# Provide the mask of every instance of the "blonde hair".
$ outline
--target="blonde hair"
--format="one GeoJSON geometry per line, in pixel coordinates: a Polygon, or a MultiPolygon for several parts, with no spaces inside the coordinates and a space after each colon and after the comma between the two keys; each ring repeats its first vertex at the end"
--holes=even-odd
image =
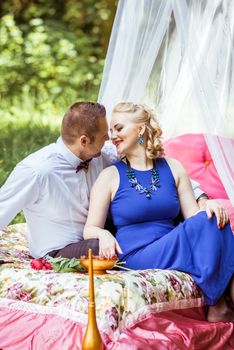
{"type": "Polygon", "coordinates": [[[155,159],[164,156],[164,151],[162,143],[161,134],[162,136],[162,130],[155,114],[149,107],[143,104],[136,104],[129,102],[121,102],[116,105],[113,110],[112,114],[119,113],[127,113],[132,114],[135,118],[136,123],[144,123],[146,126],[146,135],[147,139],[146,146],[146,154],[149,159],[155,159]]]}

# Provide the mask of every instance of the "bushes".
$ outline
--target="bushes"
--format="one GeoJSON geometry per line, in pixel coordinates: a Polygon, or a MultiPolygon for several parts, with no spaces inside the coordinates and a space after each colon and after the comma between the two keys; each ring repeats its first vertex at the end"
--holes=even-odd
{"type": "Polygon", "coordinates": [[[93,55],[91,43],[87,43],[87,39],[77,37],[74,33],[68,32],[63,24],[59,24],[55,22],[45,23],[41,18],[33,19],[28,23],[26,33],[24,27],[17,26],[12,15],[7,15],[2,18],[1,27],[0,45],[1,49],[0,68],[0,89],[2,104],[4,109],[11,105],[15,105],[15,100],[19,103],[23,104],[26,99],[30,98],[35,109],[43,113],[52,106],[57,106],[57,110],[64,108],[72,102],[78,99],[87,99],[96,100],[103,64],[103,60],[99,59],[93,55]]]}
{"type": "Polygon", "coordinates": [[[20,109],[25,110],[25,101],[30,100],[30,106],[38,112],[47,113],[48,109],[56,114],[60,113],[76,100],[96,100],[98,93],[105,56],[113,19],[115,14],[116,0],[86,0],[82,1],[70,0],[66,1],[56,0],[40,0],[36,1],[30,0],[17,1],[13,0],[2,0],[0,7],[1,22],[0,27],[0,48],[1,52],[0,61],[0,93],[2,110],[10,112],[12,106],[16,106],[20,109]]]}

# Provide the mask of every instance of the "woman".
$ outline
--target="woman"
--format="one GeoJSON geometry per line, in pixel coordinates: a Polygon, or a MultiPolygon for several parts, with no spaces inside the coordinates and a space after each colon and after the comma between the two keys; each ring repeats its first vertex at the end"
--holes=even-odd
{"type": "Polygon", "coordinates": [[[209,306],[207,318],[209,322],[226,321],[234,322],[234,312],[227,304],[223,295],[225,290],[229,286],[231,299],[234,303],[234,239],[229,224],[222,229],[218,229],[214,217],[208,220],[205,211],[199,211],[188,176],[181,164],[174,159],[164,158],[161,137],[162,132],[155,116],[148,108],[140,104],[120,103],[114,108],[111,121],[112,140],[120,154],[125,154],[125,158],[114,165],[102,171],[93,187],[91,194],[89,215],[84,231],[84,239],[99,238],[99,252],[102,257],[109,258],[117,251],[120,260],[126,262],[126,267],[137,269],[155,268],[180,270],[189,273],[204,292],[206,302],[209,306]],[[109,207],[117,230],[116,238],[108,231],[103,228],[109,207]],[[174,228],[174,219],[180,210],[186,220],[174,228]]]}

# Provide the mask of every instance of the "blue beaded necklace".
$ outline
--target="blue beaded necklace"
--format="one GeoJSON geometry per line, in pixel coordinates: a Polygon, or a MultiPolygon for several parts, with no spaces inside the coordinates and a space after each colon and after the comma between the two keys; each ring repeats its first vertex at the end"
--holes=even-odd
{"type": "Polygon", "coordinates": [[[155,167],[155,160],[153,160],[153,167],[151,170],[151,182],[149,187],[144,187],[139,183],[137,179],[134,171],[131,167],[130,163],[126,157],[126,161],[128,168],[126,172],[128,179],[131,185],[131,187],[135,188],[140,194],[145,193],[146,197],[146,198],[150,199],[151,197],[151,192],[153,191],[157,191],[160,186],[160,183],[158,171],[155,167]]]}

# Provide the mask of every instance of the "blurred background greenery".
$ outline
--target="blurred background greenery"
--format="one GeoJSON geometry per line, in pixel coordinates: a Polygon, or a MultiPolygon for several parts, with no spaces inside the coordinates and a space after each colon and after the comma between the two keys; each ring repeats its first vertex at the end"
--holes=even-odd
{"type": "MultiPolygon", "coordinates": [[[[117,0],[21,0],[1,0],[0,5],[0,129],[0,186],[4,183],[15,164],[28,154],[47,144],[55,141],[59,133],[59,126],[63,115],[68,106],[75,101],[82,100],[96,100],[100,85],[105,56],[117,5],[117,0]]],[[[24,220],[22,214],[16,217],[15,222],[20,222],[24,220]]]]}

